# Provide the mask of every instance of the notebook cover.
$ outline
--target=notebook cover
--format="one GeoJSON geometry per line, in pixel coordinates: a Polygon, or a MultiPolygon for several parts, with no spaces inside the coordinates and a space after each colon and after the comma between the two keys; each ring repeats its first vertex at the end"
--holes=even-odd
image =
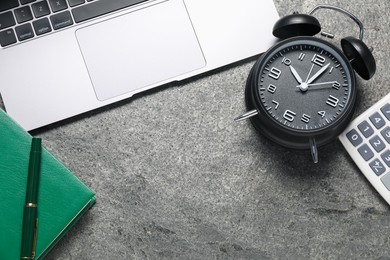
{"type": "MultiPolygon", "coordinates": [[[[41,170],[38,199],[38,230],[36,252],[36,259],[42,259],[58,241],[69,229],[95,202],[94,192],[83,183],[43,147],[42,151],[41,170]]],[[[0,259],[20,259],[23,213],[24,207],[29,158],[32,137],[8,116],[5,112],[0,109],[0,208],[0,259]]]]}

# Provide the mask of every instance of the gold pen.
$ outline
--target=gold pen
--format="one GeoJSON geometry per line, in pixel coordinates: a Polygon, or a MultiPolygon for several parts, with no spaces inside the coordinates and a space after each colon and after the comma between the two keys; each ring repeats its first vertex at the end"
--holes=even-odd
{"type": "Polygon", "coordinates": [[[38,221],[37,214],[38,207],[37,203],[38,197],[38,192],[40,171],[41,159],[41,153],[42,147],[40,138],[33,138],[31,146],[29,164],[27,185],[26,192],[26,198],[24,208],[23,223],[22,236],[21,255],[21,259],[34,259],[35,255],[36,242],[37,238],[38,221]]]}

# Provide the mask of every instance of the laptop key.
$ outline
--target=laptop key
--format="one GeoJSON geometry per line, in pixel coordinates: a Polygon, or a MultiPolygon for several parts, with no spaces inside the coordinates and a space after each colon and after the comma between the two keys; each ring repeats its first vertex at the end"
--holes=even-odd
{"type": "Polygon", "coordinates": [[[14,17],[11,11],[1,14],[0,15],[0,30],[7,28],[16,24],[14,17]]]}
{"type": "Polygon", "coordinates": [[[33,25],[36,35],[41,35],[52,31],[50,23],[47,17],[40,19],[33,22],[33,25]]]}
{"type": "Polygon", "coordinates": [[[20,8],[19,8],[14,11],[16,18],[18,22],[18,23],[22,23],[33,19],[32,13],[30,8],[29,6],[25,6],[20,8]]]}
{"type": "Polygon", "coordinates": [[[68,2],[71,7],[79,5],[85,3],[85,0],[68,0],[68,2]]]}
{"type": "Polygon", "coordinates": [[[66,12],[59,13],[51,16],[50,19],[54,30],[56,30],[69,26],[73,24],[73,21],[71,15],[69,11],[64,11],[66,12]]]}
{"type": "Polygon", "coordinates": [[[20,0],[20,3],[22,4],[26,4],[37,1],[35,0],[20,0]]]}
{"type": "Polygon", "coordinates": [[[19,40],[19,41],[23,41],[31,38],[35,36],[34,35],[32,27],[30,23],[25,23],[27,24],[24,24],[15,28],[16,33],[19,40]]]}
{"type": "Polygon", "coordinates": [[[49,2],[53,12],[58,12],[68,8],[68,6],[66,2],[66,0],[49,0],[49,2]]]}
{"type": "Polygon", "coordinates": [[[78,23],[84,21],[115,11],[140,3],[147,1],[148,0],[99,0],[101,1],[92,2],[89,4],[74,8],[72,11],[75,22],[78,23]]]}
{"type": "Polygon", "coordinates": [[[17,42],[17,40],[14,32],[13,29],[6,29],[8,30],[1,31],[0,34],[0,44],[3,48],[4,47],[17,42]]]}
{"type": "Polygon", "coordinates": [[[18,0],[2,0],[4,1],[0,1],[0,12],[14,8],[19,6],[18,0]]]}
{"type": "Polygon", "coordinates": [[[36,18],[38,18],[50,14],[50,10],[47,1],[41,1],[32,5],[33,12],[36,18]]]}

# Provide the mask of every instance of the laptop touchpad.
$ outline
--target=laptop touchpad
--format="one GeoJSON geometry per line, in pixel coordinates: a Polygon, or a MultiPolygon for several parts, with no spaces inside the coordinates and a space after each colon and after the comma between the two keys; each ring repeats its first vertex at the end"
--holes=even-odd
{"type": "Polygon", "coordinates": [[[77,30],[76,35],[98,100],[104,100],[130,92],[137,93],[154,84],[165,81],[194,70],[204,67],[206,63],[194,31],[184,5],[183,1],[167,1],[77,30]]]}

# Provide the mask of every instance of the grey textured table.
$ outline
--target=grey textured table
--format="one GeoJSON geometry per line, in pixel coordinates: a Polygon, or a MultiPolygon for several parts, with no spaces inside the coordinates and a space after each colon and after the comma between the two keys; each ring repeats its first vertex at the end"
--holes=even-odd
{"type": "MultiPolygon", "coordinates": [[[[390,259],[390,208],[365,179],[338,141],[334,142],[320,150],[320,163],[314,166],[309,153],[291,151],[274,144],[256,133],[249,122],[234,123],[233,118],[246,110],[243,95],[245,80],[255,59],[251,59],[180,83],[168,85],[133,98],[42,129],[32,133],[44,138],[44,145],[81,179],[96,192],[97,203],[58,244],[47,259],[390,259]]],[[[371,81],[358,80],[359,92],[357,115],[389,92],[390,69],[390,28],[389,24],[390,2],[386,0],[357,0],[353,1],[331,0],[308,0],[290,1],[274,0],[280,16],[295,12],[306,13],[318,4],[333,4],[347,9],[359,17],[366,27],[365,41],[372,49],[377,62],[377,73],[371,81]]],[[[339,38],[350,35],[358,36],[357,26],[341,15],[324,11],[316,15],[327,29],[339,38]]]]}

